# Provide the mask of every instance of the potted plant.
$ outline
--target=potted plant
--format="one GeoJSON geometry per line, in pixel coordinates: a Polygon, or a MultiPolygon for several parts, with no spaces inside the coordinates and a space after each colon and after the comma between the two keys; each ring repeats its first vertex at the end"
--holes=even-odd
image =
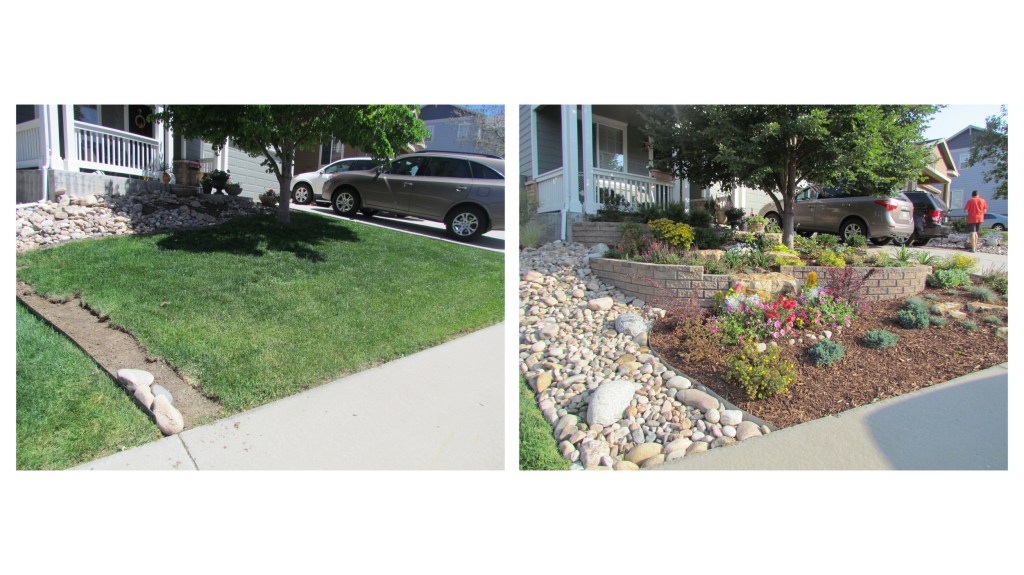
{"type": "Polygon", "coordinates": [[[767,221],[764,217],[752,215],[744,219],[747,226],[747,231],[754,233],[762,233],[764,232],[767,221]]]}
{"type": "Polygon", "coordinates": [[[278,197],[276,191],[272,189],[268,189],[265,193],[258,196],[261,203],[266,206],[273,207],[277,205],[278,201],[278,197]]]}
{"type": "Polygon", "coordinates": [[[242,188],[240,184],[233,182],[228,182],[225,187],[226,193],[231,196],[237,196],[241,194],[242,188]]]}
{"type": "Polygon", "coordinates": [[[214,170],[209,173],[211,180],[212,188],[217,190],[218,192],[222,192],[226,187],[230,176],[229,172],[221,170],[214,170]]]}
{"type": "Polygon", "coordinates": [[[725,210],[725,213],[729,226],[735,229],[739,227],[743,220],[744,212],[742,208],[734,207],[725,210]]]}
{"type": "Polygon", "coordinates": [[[213,181],[211,175],[205,172],[200,179],[199,182],[201,186],[203,193],[208,194],[212,193],[213,185],[213,181]]]}

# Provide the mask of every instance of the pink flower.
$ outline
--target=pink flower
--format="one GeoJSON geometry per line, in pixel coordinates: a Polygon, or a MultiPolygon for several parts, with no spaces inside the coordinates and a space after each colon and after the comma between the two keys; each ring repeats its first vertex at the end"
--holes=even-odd
{"type": "Polygon", "coordinates": [[[776,331],[772,334],[774,339],[778,339],[780,336],[780,332],[776,331]]]}

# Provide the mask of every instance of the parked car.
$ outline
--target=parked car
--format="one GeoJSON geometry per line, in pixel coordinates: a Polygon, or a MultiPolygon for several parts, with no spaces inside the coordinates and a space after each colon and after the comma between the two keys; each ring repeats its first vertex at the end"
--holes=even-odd
{"type": "MultiPolygon", "coordinates": [[[[803,235],[809,235],[815,232],[837,234],[844,240],[853,235],[864,235],[877,245],[885,245],[895,237],[908,237],[914,232],[913,213],[913,204],[902,195],[885,198],[873,196],[858,196],[839,190],[826,188],[821,190],[811,188],[805,190],[798,195],[794,204],[794,229],[803,235]]],[[[781,227],[782,218],[772,202],[760,209],[760,215],[781,227]]]]}
{"type": "Polygon", "coordinates": [[[448,233],[459,240],[471,240],[488,231],[504,229],[504,160],[495,156],[454,152],[423,151],[397,157],[387,167],[381,166],[374,170],[345,172],[334,176],[325,183],[320,198],[330,201],[335,212],[348,218],[359,212],[368,217],[382,211],[445,223],[448,233]]]}
{"type": "Polygon", "coordinates": [[[1008,228],[1008,217],[1003,215],[986,213],[981,228],[989,228],[1002,231],[1006,231],[1008,228]]]}
{"type": "Polygon", "coordinates": [[[330,164],[314,172],[307,172],[296,175],[291,181],[290,187],[292,191],[292,201],[298,204],[308,204],[321,194],[324,183],[333,176],[339,173],[357,170],[371,170],[376,168],[380,163],[368,157],[355,157],[340,160],[330,164]]]}
{"type": "Polygon", "coordinates": [[[894,237],[894,242],[900,245],[908,243],[917,246],[927,245],[931,239],[947,237],[953,230],[949,220],[949,210],[946,204],[934,194],[923,191],[907,191],[902,195],[914,204],[914,232],[909,236],[894,237]]]}

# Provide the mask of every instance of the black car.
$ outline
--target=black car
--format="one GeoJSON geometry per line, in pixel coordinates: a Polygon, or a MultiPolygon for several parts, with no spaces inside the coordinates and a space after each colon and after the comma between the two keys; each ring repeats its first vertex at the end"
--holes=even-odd
{"type": "Polygon", "coordinates": [[[894,238],[894,242],[898,244],[910,243],[916,246],[924,246],[933,238],[946,238],[953,230],[949,221],[948,208],[944,202],[934,194],[923,191],[907,191],[902,194],[914,204],[914,232],[910,237],[894,238]]]}

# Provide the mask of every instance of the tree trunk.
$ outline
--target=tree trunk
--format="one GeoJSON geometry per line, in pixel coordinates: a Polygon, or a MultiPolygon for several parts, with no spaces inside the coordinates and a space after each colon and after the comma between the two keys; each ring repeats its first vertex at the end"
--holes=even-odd
{"type": "Polygon", "coordinates": [[[794,212],[793,208],[794,200],[794,195],[788,191],[783,191],[783,212],[782,217],[783,243],[787,248],[793,249],[794,221],[794,212]]]}
{"type": "Polygon", "coordinates": [[[293,162],[293,158],[286,154],[281,158],[280,165],[280,174],[278,178],[280,189],[278,190],[279,194],[278,219],[279,223],[286,225],[290,225],[290,199],[291,193],[290,186],[294,168],[293,162]]]}

